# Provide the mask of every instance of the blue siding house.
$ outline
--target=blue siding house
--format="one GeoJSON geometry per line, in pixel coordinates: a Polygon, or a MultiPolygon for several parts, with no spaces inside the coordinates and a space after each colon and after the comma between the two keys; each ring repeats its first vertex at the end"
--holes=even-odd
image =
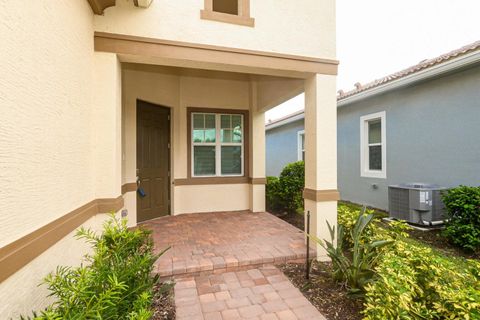
{"type": "Polygon", "coordinates": [[[266,124],[266,172],[267,176],[279,176],[283,168],[289,163],[300,160],[304,160],[303,156],[304,122],[304,114],[302,110],[270,123],[266,124]]]}
{"type": "MultiPolygon", "coordinates": [[[[338,146],[338,185],[342,199],[388,210],[388,185],[415,182],[432,183],[447,187],[460,185],[480,185],[480,41],[430,60],[426,60],[414,66],[364,85],[357,84],[355,89],[347,92],[339,91],[337,132],[338,146]]],[[[284,164],[298,159],[303,137],[303,113],[298,114],[266,124],[267,158],[267,174],[277,175],[284,164]]]]}

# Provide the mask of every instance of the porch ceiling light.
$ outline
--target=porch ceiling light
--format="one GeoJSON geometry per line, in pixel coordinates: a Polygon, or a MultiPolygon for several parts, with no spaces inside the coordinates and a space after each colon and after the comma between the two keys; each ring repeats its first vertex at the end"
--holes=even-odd
{"type": "MultiPolygon", "coordinates": [[[[89,3],[94,13],[98,15],[102,15],[105,9],[112,6],[115,6],[116,0],[87,0],[89,3]]],[[[152,2],[154,0],[133,0],[135,6],[142,8],[148,8],[152,2]]]]}

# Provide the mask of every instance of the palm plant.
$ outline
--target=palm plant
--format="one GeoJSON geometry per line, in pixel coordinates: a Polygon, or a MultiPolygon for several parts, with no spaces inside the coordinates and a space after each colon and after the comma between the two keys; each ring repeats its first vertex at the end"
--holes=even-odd
{"type": "Polygon", "coordinates": [[[349,255],[345,255],[344,240],[345,233],[343,225],[339,225],[337,239],[335,244],[335,227],[327,223],[332,241],[322,240],[310,235],[309,236],[326,250],[329,257],[331,258],[333,267],[333,276],[336,281],[343,282],[348,289],[351,295],[363,295],[365,286],[373,280],[375,274],[374,269],[379,257],[379,249],[393,243],[393,240],[372,240],[365,237],[364,232],[375,216],[371,214],[365,214],[366,207],[364,207],[355,224],[350,234],[353,241],[353,246],[349,255]]]}

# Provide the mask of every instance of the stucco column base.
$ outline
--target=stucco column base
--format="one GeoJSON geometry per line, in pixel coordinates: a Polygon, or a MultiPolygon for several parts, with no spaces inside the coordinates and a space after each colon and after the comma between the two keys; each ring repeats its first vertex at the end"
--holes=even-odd
{"type": "Polygon", "coordinates": [[[261,184],[251,184],[250,187],[250,210],[253,212],[265,212],[266,209],[265,204],[265,185],[261,184]]]}
{"type": "MultiPolygon", "coordinates": [[[[318,202],[306,199],[305,200],[305,227],[307,224],[307,212],[310,211],[310,235],[312,235],[323,241],[326,240],[331,241],[330,233],[328,228],[327,221],[328,221],[332,227],[337,225],[337,201],[332,201],[318,202]]],[[[317,249],[317,261],[330,261],[325,249],[312,239],[310,239],[310,247],[317,249]]]]}

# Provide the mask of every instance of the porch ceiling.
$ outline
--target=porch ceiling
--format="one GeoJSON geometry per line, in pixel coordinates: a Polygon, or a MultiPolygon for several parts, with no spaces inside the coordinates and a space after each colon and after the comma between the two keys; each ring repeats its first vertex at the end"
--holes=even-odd
{"type": "Polygon", "coordinates": [[[256,89],[256,100],[257,110],[264,112],[290,99],[304,91],[304,80],[295,78],[274,76],[262,75],[240,72],[214,70],[199,68],[181,67],[167,66],[154,64],[134,63],[127,63],[125,61],[123,65],[125,69],[174,75],[179,76],[184,76],[213,79],[243,81],[255,83],[256,89]]]}

